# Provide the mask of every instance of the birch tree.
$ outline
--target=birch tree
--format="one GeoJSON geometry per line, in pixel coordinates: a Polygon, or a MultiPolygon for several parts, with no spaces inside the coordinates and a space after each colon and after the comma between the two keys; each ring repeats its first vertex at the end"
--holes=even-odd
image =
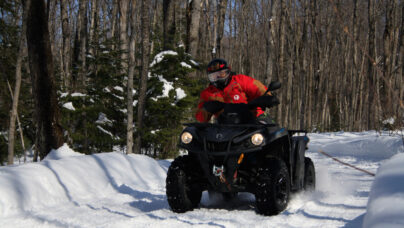
{"type": "Polygon", "coordinates": [[[136,12],[137,0],[132,0],[131,9],[130,20],[131,32],[129,46],[129,67],[128,72],[127,95],[127,109],[128,113],[127,118],[127,154],[133,153],[133,133],[134,129],[133,118],[133,82],[135,67],[135,56],[136,34],[136,21],[137,23],[135,12],[136,12]]]}

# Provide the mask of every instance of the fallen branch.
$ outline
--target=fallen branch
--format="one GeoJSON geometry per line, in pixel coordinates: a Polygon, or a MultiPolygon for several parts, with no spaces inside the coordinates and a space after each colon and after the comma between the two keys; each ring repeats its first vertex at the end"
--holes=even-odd
{"type": "Polygon", "coordinates": [[[362,169],[347,163],[340,160],[334,157],[320,149],[318,152],[326,156],[331,158],[336,161],[342,164],[350,167],[360,171],[368,174],[372,176],[375,176],[375,174],[366,170],[362,169]]]}

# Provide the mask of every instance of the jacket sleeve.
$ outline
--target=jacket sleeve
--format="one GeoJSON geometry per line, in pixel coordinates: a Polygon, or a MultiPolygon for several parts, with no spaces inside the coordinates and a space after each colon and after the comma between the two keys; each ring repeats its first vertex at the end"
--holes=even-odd
{"type": "MultiPolygon", "coordinates": [[[[250,101],[254,99],[263,95],[267,89],[267,87],[258,80],[251,78],[253,77],[245,76],[245,74],[243,78],[242,82],[243,81],[242,85],[244,90],[247,94],[248,98],[248,101],[250,101]]],[[[266,94],[271,95],[270,91],[266,94]]]]}
{"type": "Polygon", "coordinates": [[[203,90],[200,95],[199,104],[198,102],[197,110],[195,116],[198,122],[208,122],[210,119],[212,115],[212,114],[206,111],[203,107],[203,106],[205,102],[211,100],[209,99],[210,97],[209,93],[207,90],[203,90]]]}
{"type": "MultiPolygon", "coordinates": [[[[244,75],[242,75],[242,80],[241,86],[242,84],[243,89],[246,93],[248,98],[248,101],[251,101],[263,95],[267,89],[267,87],[262,83],[258,80],[254,79],[251,77],[244,75]]],[[[264,112],[260,107],[256,109],[258,110],[257,111],[256,115],[259,116],[265,113],[264,112]]],[[[267,92],[268,95],[273,95],[269,92],[267,92]]]]}
{"type": "Polygon", "coordinates": [[[215,115],[216,116],[220,114],[220,112],[216,113],[211,113],[209,112],[203,107],[205,102],[210,101],[217,101],[224,102],[224,101],[223,97],[219,96],[215,96],[207,89],[206,89],[201,92],[199,101],[197,109],[195,116],[198,122],[207,122],[211,119],[212,115],[215,115]]]}
{"type": "Polygon", "coordinates": [[[208,122],[210,119],[212,115],[212,114],[206,111],[203,107],[203,104],[207,101],[205,101],[202,99],[200,99],[199,102],[195,116],[197,120],[197,121],[202,122],[208,122]]]}

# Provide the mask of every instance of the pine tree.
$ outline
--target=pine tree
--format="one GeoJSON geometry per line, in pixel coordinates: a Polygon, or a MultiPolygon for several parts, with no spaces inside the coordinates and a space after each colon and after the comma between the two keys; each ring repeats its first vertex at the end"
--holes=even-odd
{"type": "Polygon", "coordinates": [[[185,53],[182,46],[175,51],[164,51],[157,54],[151,64],[150,74],[148,82],[148,95],[146,107],[145,127],[143,148],[148,148],[150,155],[162,158],[175,157],[178,153],[178,137],[183,128],[181,123],[193,121],[193,114],[199,98],[199,92],[201,91],[203,83],[198,79],[190,78],[188,74],[198,68],[198,64],[190,58],[192,57],[185,53]]]}
{"type": "Polygon", "coordinates": [[[88,81],[86,84],[86,93],[62,93],[61,96],[63,108],[63,123],[68,132],[69,142],[75,150],[88,154],[101,152],[112,151],[114,145],[124,146],[126,133],[125,120],[126,109],[124,83],[124,79],[120,69],[121,65],[120,60],[121,50],[111,50],[112,43],[117,44],[115,40],[108,40],[99,45],[95,44],[91,44],[95,54],[93,55],[87,54],[87,62],[91,71],[87,72],[88,81]]]}

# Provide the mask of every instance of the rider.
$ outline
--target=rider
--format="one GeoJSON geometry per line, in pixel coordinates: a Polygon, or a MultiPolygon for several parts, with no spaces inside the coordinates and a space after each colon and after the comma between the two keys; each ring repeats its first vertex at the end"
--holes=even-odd
{"type": "MultiPolygon", "coordinates": [[[[208,122],[213,114],[218,115],[215,113],[211,113],[204,109],[203,104],[208,101],[218,101],[226,103],[247,103],[252,100],[263,95],[267,89],[260,81],[256,80],[249,76],[232,72],[231,73],[231,68],[224,59],[214,59],[208,64],[207,71],[210,83],[208,87],[201,92],[198,107],[196,114],[196,119],[200,122],[208,122]]],[[[266,122],[268,118],[259,106],[254,112],[258,118],[258,120],[266,122]]],[[[267,94],[272,95],[269,91],[267,94]]]]}

